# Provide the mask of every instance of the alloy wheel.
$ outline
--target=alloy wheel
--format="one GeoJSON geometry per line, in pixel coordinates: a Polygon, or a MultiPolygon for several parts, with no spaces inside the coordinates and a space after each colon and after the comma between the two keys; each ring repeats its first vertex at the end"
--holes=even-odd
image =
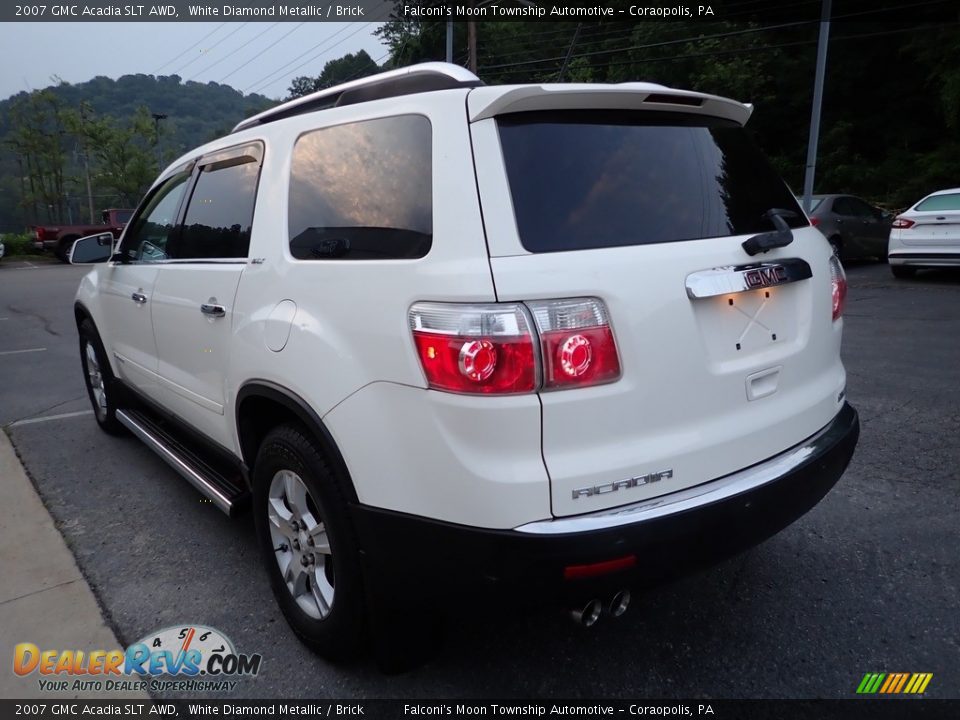
{"type": "Polygon", "coordinates": [[[275,473],[270,484],[267,510],[270,533],[281,575],[288,590],[301,609],[314,619],[324,619],[330,612],[334,601],[335,583],[332,553],[326,528],[315,501],[300,476],[291,470],[284,469],[275,473]]]}

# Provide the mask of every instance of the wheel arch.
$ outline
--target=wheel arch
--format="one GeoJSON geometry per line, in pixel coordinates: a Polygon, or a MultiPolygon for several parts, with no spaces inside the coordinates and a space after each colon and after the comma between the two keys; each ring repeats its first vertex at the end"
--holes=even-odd
{"type": "Polygon", "coordinates": [[[252,380],[243,384],[237,394],[235,406],[237,432],[243,462],[248,468],[253,468],[259,446],[269,430],[284,422],[294,421],[303,424],[315,439],[329,462],[347,502],[358,503],[357,494],[345,462],[334,439],[315,410],[302,398],[291,390],[267,380],[252,380]]]}
{"type": "Polygon", "coordinates": [[[76,324],[78,328],[85,319],[90,319],[93,323],[93,317],[91,312],[80,302],[78,301],[74,303],[74,315],[76,324]]]}

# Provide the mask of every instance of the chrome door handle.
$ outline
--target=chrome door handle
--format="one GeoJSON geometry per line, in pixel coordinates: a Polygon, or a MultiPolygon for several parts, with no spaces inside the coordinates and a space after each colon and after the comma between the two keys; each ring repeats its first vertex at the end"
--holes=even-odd
{"type": "Polygon", "coordinates": [[[138,304],[145,304],[147,301],[147,297],[145,294],[137,292],[133,292],[131,296],[132,300],[138,304]]]}
{"type": "Polygon", "coordinates": [[[212,317],[224,317],[226,312],[225,306],[217,304],[205,303],[200,306],[201,312],[205,315],[212,317]]]}

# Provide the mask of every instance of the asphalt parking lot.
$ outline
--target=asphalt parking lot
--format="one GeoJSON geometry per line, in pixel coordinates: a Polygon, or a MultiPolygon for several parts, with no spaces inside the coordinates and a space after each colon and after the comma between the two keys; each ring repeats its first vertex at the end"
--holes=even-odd
{"type": "MultiPolygon", "coordinates": [[[[200,623],[221,629],[241,651],[264,654],[260,676],[240,684],[230,697],[287,698],[600,698],[851,698],[865,672],[933,672],[927,697],[960,698],[960,273],[930,272],[908,281],[895,281],[885,265],[866,263],[848,266],[850,284],[844,343],[849,399],[861,413],[862,433],[855,459],[839,485],[808,515],[766,543],[712,570],[637,597],[625,617],[583,631],[557,612],[516,613],[508,602],[456,623],[434,661],[405,675],[385,676],[369,660],[335,668],[310,653],[292,635],[275,605],[259,560],[250,517],[229,521],[142,444],[102,434],[87,410],[71,304],[82,269],[54,263],[33,267],[6,261],[0,264],[0,419],[122,644],[132,643],[151,631],[180,623],[200,623]]],[[[69,616],[48,619],[50,623],[70,623],[69,616]]]]}

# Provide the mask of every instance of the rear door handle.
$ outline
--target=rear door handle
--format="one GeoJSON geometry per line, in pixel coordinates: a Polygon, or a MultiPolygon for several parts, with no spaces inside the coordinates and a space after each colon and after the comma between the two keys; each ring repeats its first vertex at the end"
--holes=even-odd
{"type": "Polygon", "coordinates": [[[145,304],[147,301],[147,297],[145,294],[138,292],[133,292],[131,296],[132,300],[138,304],[145,304]]]}
{"type": "Polygon", "coordinates": [[[200,306],[201,312],[205,315],[212,317],[224,317],[226,313],[226,308],[222,305],[210,303],[205,303],[200,306]]]}

